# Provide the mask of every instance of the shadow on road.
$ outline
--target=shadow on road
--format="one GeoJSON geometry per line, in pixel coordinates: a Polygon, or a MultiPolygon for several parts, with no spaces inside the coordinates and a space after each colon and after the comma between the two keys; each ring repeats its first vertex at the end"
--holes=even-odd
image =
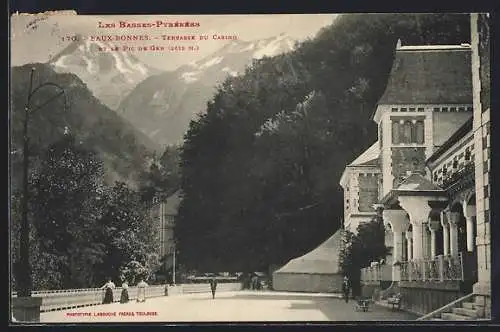
{"type": "MultiPolygon", "coordinates": [[[[352,300],[347,303],[344,300],[331,297],[325,297],[301,295],[290,295],[278,294],[276,295],[255,293],[257,294],[234,294],[229,296],[222,294],[214,299],[217,301],[233,301],[237,300],[246,301],[286,301],[290,303],[288,308],[292,311],[297,310],[319,310],[331,321],[407,321],[416,320],[419,316],[403,311],[394,311],[390,309],[376,305],[370,305],[368,312],[355,311],[356,302],[352,300]]],[[[197,298],[192,300],[213,301],[211,296],[206,298],[197,298]]]]}

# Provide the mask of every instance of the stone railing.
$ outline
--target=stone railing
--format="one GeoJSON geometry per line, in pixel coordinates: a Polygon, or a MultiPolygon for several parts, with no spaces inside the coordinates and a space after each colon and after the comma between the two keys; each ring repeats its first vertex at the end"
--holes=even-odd
{"type": "Polygon", "coordinates": [[[457,256],[446,256],[440,255],[431,260],[414,260],[401,263],[401,281],[434,281],[438,282],[449,281],[460,281],[464,280],[463,259],[462,253],[457,256]]]}
{"type": "MultiPolygon", "coordinates": [[[[92,288],[88,289],[49,290],[41,291],[36,291],[32,292],[32,297],[42,297],[42,302],[40,312],[69,309],[102,304],[104,296],[104,290],[99,288],[92,288]]],[[[146,297],[149,298],[178,295],[183,294],[206,293],[210,292],[210,284],[183,284],[174,286],[166,285],[153,285],[146,288],[146,297]]],[[[221,283],[217,285],[217,292],[234,291],[241,290],[243,284],[239,283],[221,283]]],[[[137,287],[129,287],[129,300],[134,301],[137,299],[137,287]]],[[[113,290],[114,302],[119,302],[122,288],[118,287],[113,290]]],[[[11,297],[17,297],[16,291],[11,297]]]]}
{"type": "Polygon", "coordinates": [[[367,284],[377,284],[381,281],[390,281],[392,278],[392,267],[389,265],[373,265],[375,266],[366,267],[361,269],[361,279],[362,283],[367,284]]]}

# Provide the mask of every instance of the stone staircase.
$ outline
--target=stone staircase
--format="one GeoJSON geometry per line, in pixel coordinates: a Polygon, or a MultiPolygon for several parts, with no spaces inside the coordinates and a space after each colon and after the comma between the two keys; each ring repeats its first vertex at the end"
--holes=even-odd
{"type": "Polygon", "coordinates": [[[449,304],[431,313],[421,317],[417,320],[447,321],[456,321],[479,320],[487,320],[492,319],[485,314],[484,296],[475,296],[474,294],[470,294],[449,304]]]}

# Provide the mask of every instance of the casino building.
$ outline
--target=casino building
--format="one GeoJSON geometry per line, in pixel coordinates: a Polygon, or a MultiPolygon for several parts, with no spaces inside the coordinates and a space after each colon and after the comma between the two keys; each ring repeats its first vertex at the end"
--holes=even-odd
{"type": "Polygon", "coordinates": [[[489,16],[485,14],[471,14],[471,44],[414,46],[397,44],[395,58],[386,89],[379,101],[373,117],[378,126],[378,140],[345,168],[340,183],[344,190],[344,228],[354,232],[359,223],[368,222],[378,213],[382,215],[386,229],[386,245],[391,248],[391,254],[382,265],[376,262],[362,270],[362,281],[364,292],[373,295],[374,288],[379,290],[376,300],[383,302],[394,294],[400,294],[402,309],[422,315],[421,319],[459,320],[491,317],[490,194],[490,103],[489,16]]]}

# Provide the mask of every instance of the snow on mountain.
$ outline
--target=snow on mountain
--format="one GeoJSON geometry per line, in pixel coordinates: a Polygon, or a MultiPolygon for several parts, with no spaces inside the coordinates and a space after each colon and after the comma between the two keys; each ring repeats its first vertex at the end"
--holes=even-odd
{"type": "Polygon", "coordinates": [[[180,143],[192,119],[199,113],[205,111],[207,101],[211,99],[215,91],[215,87],[222,82],[229,76],[235,76],[244,72],[245,68],[252,63],[252,59],[259,59],[265,56],[273,56],[293,50],[295,45],[295,40],[284,34],[265,39],[249,41],[237,40],[232,40],[215,52],[203,58],[180,67],[174,71],[153,75],[138,84],[122,101],[117,111],[126,118],[154,141],[162,145],[180,143]]]}
{"type": "Polygon", "coordinates": [[[216,84],[223,80],[227,75],[235,76],[242,72],[248,64],[250,64],[252,59],[260,59],[266,56],[274,56],[294,49],[295,40],[284,34],[266,39],[254,41],[233,40],[214,53],[200,60],[192,62],[187,65],[182,67],[177,70],[178,75],[184,82],[189,84],[198,81],[211,81],[209,85],[216,84]]]}
{"type": "Polygon", "coordinates": [[[67,72],[76,74],[88,87],[99,100],[112,109],[116,109],[123,98],[140,82],[151,75],[159,73],[159,71],[149,67],[134,56],[128,52],[114,51],[102,51],[102,49],[109,49],[114,45],[106,42],[98,41],[92,41],[79,37],[78,40],[70,44],[64,49],[50,60],[49,64],[56,72],[63,73],[67,72]]]}
{"type": "Polygon", "coordinates": [[[202,69],[207,68],[211,66],[215,65],[221,62],[224,58],[222,56],[218,56],[211,59],[199,66],[199,69],[202,69]]]}

